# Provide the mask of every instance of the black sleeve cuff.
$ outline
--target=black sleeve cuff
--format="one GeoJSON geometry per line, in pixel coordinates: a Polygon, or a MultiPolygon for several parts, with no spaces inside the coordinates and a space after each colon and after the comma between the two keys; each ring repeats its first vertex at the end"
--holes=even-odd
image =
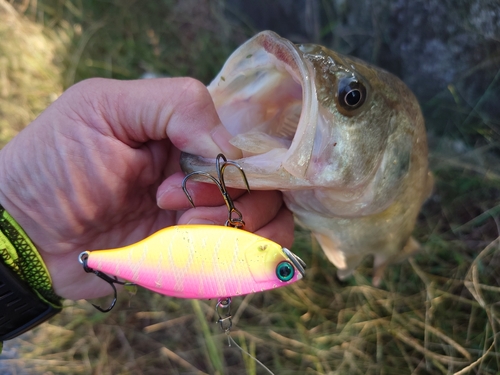
{"type": "Polygon", "coordinates": [[[0,341],[9,340],[27,331],[40,324],[61,311],[61,308],[56,308],[40,299],[38,295],[32,291],[29,285],[23,281],[8,267],[0,260],[0,341]]]}

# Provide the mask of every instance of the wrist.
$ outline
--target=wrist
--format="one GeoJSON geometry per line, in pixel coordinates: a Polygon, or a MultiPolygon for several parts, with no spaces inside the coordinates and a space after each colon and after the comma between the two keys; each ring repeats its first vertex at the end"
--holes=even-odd
{"type": "Polygon", "coordinates": [[[8,267],[22,280],[29,285],[33,292],[42,300],[46,303],[60,309],[62,298],[56,295],[52,287],[52,279],[42,259],[35,246],[25,232],[6,210],[0,204],[0,260],[8,267]]]}
{"type": "Polygon", "coordinates": [[[62,307],[62,298],[56,295],[53,289],[50,275],[35,247],[24,231],[2,206],[0,208],[0,341],[11,339],[40,324],[59,312],[62,307]]]}

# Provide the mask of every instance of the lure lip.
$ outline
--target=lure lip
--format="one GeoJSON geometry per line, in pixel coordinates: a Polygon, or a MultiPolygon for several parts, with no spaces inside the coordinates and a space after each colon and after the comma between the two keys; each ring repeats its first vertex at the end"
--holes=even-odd
{"type": "Polygon", "coordinates": [[[282,249],[285,254],[301,274],[303,278],[305,275],[306,264],[303,260],[288,249],[283,247],[282,249]]]}

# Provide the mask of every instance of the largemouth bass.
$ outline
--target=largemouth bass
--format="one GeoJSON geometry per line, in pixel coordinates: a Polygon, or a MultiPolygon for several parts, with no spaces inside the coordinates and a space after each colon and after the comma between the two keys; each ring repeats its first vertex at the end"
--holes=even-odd
{"type": "MultiPolygon", "coordinates": [[[[424,120],[417,100],[404,83],[390,73],[355,58],[342,55],[319,45],[310,44],[296,45],[272,32],[265,30],[239,47],[229,58],[218,75],[208,87],[222,122],[233,136],[231,143],[242,151],[243,158],[235,160],[245,170],[251,189],[277,189],[283,192],[285,203],[294,214],[298,223],[313,233],[330,261],[336,266],[341,279],[349,275],[367,254],[373,254],[375,267],[374,284],[379,283],[381,270],[388,264],[399,260],[420,247],[411,236],[421,205],[431,190],[432,180],[428,170],[427,145],[424,120]]],[[[180,159],[185,172],[199,170],[214,173],[214,161],[185,154],[180,159]]],[[[227,186],[244,189],[239,172],[226,170],[225,179],[227,186]]]]}

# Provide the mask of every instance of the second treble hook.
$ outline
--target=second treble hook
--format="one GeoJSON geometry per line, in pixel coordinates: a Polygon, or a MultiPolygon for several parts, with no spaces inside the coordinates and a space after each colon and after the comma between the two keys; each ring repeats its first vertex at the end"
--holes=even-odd
{"type": "Polygon", "coordinates": [[[228,166],[232,166],[238,168],[242,176],[248,192],[250,192],[250,188],[243,168],[237,163],[233,161],[228,161],[226,157],[222,154],[219,154],[216,159],[216,164],[217,178],[206,172],[197,171],[192,172],[186,175],[182,183],[182,188],[186,196],[193,207],[195,207],[194,201],[186,188],[187,180],[196,175],[207,177],[214,182],[219,189],[223,197],[228,210],[228,219],[224,225],[239,228],[243,228],[245,224],[242,217],[242,213],[235,207],[234,203],[227,190],[224,178],[224,171],[228,166]]]}

